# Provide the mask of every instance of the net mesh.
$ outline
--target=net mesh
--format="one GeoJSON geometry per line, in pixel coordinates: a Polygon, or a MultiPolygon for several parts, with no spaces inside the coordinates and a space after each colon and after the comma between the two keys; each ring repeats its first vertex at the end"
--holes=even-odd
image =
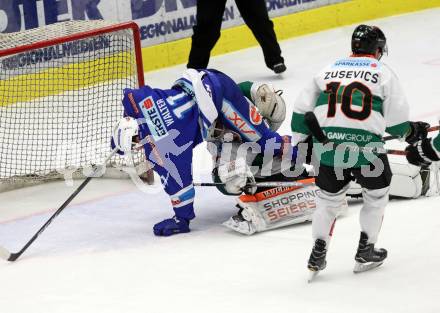
{"type": "MultiPolygon", "coordinates": [[[[114,25],[107,21],[69,21],[23,32],[4,35],[0,37],[0,52],[19,46],[35,44],[89,31],[95,32],[84,38],[75,40],[63,39],[61,43],[33,47],[17,53],[0,56],[0,184],[14,184],[14,182],[33,181],[62,178],[67,169],[81,172],[82,169],[102,164],[110,152],[110,138],[114,126],[124,113],[121,103],[124,88],[138,88],[138,76],[133,32],[131,28],[101,32],[97,31],[101,28],[114,25]]],[[[125,165],[127,160],[116,155],[111,161],[111,167],[120,167],[125,165]]],[[[145,159],[139,151],[134,157],[134,163],[139,164],[145,159]]]]}

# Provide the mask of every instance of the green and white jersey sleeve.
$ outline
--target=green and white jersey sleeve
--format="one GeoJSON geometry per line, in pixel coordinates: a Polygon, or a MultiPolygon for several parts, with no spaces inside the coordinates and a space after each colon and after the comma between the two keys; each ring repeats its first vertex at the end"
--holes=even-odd
{"type": "Polygon", "coordinates": [[[310,131],[305,123],[304,117],[306,112],[313,111],[315,110],[316,102],[321,92],[319,87],[314,78],[309,81],[305,87],[300,93],[294,104],[294,105],[291,123],[292,135],[292,143],[295,145],[303,141],[310,135],[310,131]]]}
{"type": "MultiPolygon", "coordinates": [[[[316,75],[301,93],[295,102],[292,120],[292,130],[296,141],[310,133],[304,123],[304,114],[308,111],[314,111],[321,126],[330,140],[337,144],[342,143],[360,146],[372,145],[382,146],[382,137],[385,132],[403,137],[409,132],[410,128],[408,121],[409,107],[397,77],[388,66],[371,57],[349,57],[344,59],[340,59],[326,67],[316,75]]],[[[328,152],[322,156],[321,163],[331,166],[337,165],[334,161],[334,153],[328,152]]],[[[371,155],[368,159],[361,155],[355,166],[367,164],[371,161],[371,155]]]]}
{"type": "Polygon", "coordinates": [[[382,82],[383,90],[383,114],[386,124],[386,132],[392,135],[396,135],[404,138],[411,130],[409,122],[409,106],[404,92],[396,75],[387,65],[383,64],[384,68],[383,83],[382,82]]]}
{"type": "Polygon", "coordinates": [[[253,102],[254,102],[254,98],[252,94],[253,89],[255,89],[255,83],[250,81],[239,82],[238,85],[239,87],[244,96],[253,102]]]}
{"type": "Polygon", "coordinates": [[[432,144],[437,153],[440,159],[440,134],[438,135],[433,139],[432,144]]]}

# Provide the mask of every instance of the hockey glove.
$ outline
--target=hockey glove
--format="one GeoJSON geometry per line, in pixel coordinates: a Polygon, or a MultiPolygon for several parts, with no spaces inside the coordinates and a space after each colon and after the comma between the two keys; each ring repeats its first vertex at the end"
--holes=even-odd
{"type": "Polygon", "coordinates": [[[216,181],[215,175],[218,175],[218,181],[224,184],[219,188],[222,193],[229,195],[239,195],[244,192],[254,194],[257,188],[251,186],[255,183],[255,179],[246,162],[244,158],[239,158],[221,165],[213,171],[214,181],[216,181]]]}
{"type": "Polygon", "coordinates": [[[419,121],[417,122],[409,122],[411,127],[411,131],[410,134],[404,139],[410,144],[414,144],[419,141],[427,138],[428,130],[430,128],[430,124],[429,124],[425,122],[419,121]]]}
{"type": "Polygon", "coordinates": [[[428,138],[408,146],[405,150],[407,153],[406,157],[409,163],[418,166],[426,166],[430,165],[434,161],[438,161],[440,160],[439,156],[432,145],[431,138],[428,138]]]}
{"type": "Polygon", "coordinates": [[[114,127],[111,139],[111,149],[118,148],[117,153],[121,155],[130,152],[135,144],[135,142],[138,138],[138,126],[137,121],[133,118],[129,117],[125,117],[120,119],[115,127],[114,127]]]}

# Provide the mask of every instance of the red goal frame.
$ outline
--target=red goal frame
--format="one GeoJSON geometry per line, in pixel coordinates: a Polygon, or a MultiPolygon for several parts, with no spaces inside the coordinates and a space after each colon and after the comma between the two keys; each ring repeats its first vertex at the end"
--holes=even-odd
{"type": "MultiPolygon", "coordinates": [[[[43,40],[36,42],[5,49],[0,49],[0,57],[3,57],[25,52],[31,50],[39,49],[64,43],[104,34],[124,30],[131,30],[133,36],[134,50],[137,72],[137,79],[138,87],[144,86],[145,84],[142,54],[140,31],[139,27],[135,22],[131,21],[129,22],[115,22],[114,24],[106,26],[97,26],[96,29],[84,31],[79,31],[78,33],[62,36],[47,40],[43,40]]],[[[146,181],[150,184],[154,184],[154,178],[153,171],[150,167],[147,171],[146,181]]]]}
{"type": "Polygon", "coordinates": [[[2,50],[0,50],[0,57],[2,57],[27,51],[60,44],[71,41],[83,39],[89,37],[126,29],[131,29],[133,34],[136,59],[136,63],[139,87],[143,86],[145,82],[144,79],[144,75],[142,57],[140,33],[139,26],[134,22],[123,22],[108,26],[100,27],[95,30],[86,31],[71,35],[63,36],[53,39],[40,41],[35,43],[19,46],[2,50]]]}

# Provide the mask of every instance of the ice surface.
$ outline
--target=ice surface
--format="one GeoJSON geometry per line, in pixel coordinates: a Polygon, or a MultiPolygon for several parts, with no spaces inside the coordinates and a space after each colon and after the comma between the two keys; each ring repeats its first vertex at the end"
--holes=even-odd
{"type": "MultiPolygon", "coordinates": [[[[223,312],[314,312],[318,313],[367,312],[439,312],[440,278],[438,235],[440,227],[440,209],[437,198],[392,201],[387,209],[378,246],[388,248],[389,257],[382,267],[370,272],[354,275],[352,271],[359,232],[358,213],[361,204],[354,203],[346,215],[338,221],[328,255],[328,266],[312,284],[307,284],[306,262],[312,245],[310,224],[299,225],[246,237],[232,232],[219,225],[234,212],[234,198],[220,195],[215,189],[198,189],[196,204],[198,217],[192,224],[192,233],[166,238],[154,237],[151,229],[154,223],[172,215],[166,195],[162,192],[155,194],[143,194],[127,181],[95,180],[80,196],[77,201],[63,212],[20,260],[13,264],[0,261],[0,307],[2,313],[29,312],[110,312],[223,312]]],[[[397,73],[406,89],[413,119],[424,119],[434,122],[440,114],[438,81],[440,72],[440,8],[371,22],[383,28],[389,40],[390,55],[384,59],[397,73]]],[[[283,76],[273,76],[264,66],[260,49],[254,48],[214,58],[210,65],[229,74],[236,80],[269,80],[284,91],[291,112],[293,102],[300,89],[313,74],[332,60],[348,54],[353,25],[291,40],[281,42],[288,70],[283,76]]],[[[49,216],[48,210],[56,208],[74,189],[60,182],[0,194],[0,244],[15,252],[21,247],[49,216]]],[[[167,87],[183,72],[183,65],[146,74],[146,82],[157,87],[167,87]]],[[[195,155],[197,180],[207,180],[210,169],[210,156],[201,146],[195,155]]],[[[289,133],[288,121],[281,128],[282,133],[289,133]]]]}

